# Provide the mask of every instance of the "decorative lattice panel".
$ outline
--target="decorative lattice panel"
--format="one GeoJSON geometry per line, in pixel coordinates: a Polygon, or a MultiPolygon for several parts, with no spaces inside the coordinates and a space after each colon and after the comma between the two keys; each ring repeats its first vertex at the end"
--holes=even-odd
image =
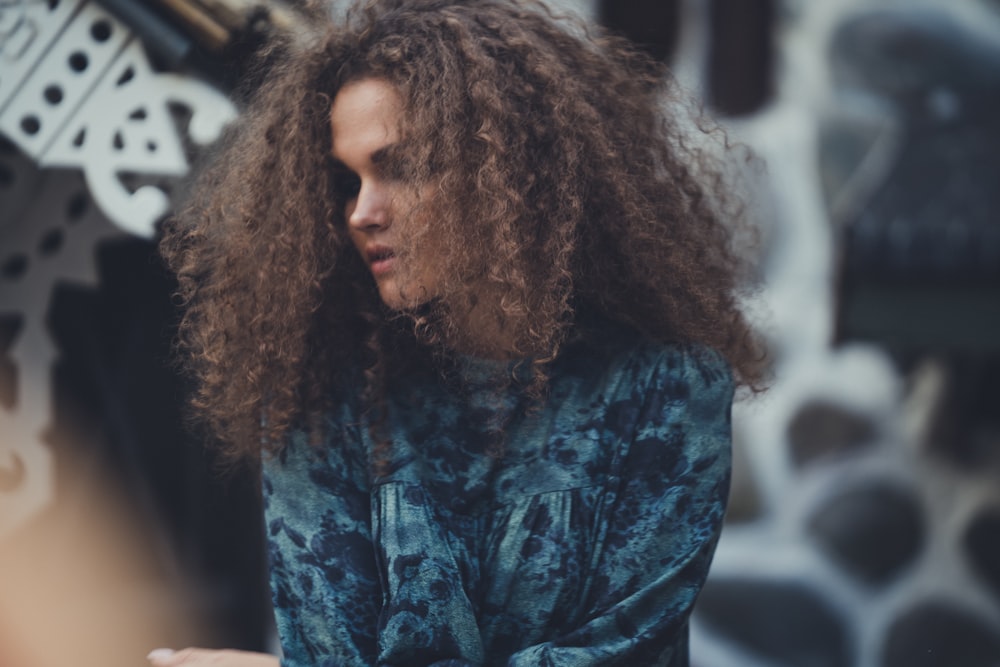
{"type": "Polygon", "coordinates": [[[157,71],[130,28],[95,2],[84,0],[8,0],[0,5],[0,132],[8,141],[0,157],[0,454],[0,536],[13,529],[51,501],[53,494],[52,460],[43,438],[51,419],[51,368],[57,354],[44,323],[52,288],[59,281],[92,282],[95,244],[122,232],[151,238],[155,224],[170,210],[170,187],[189,170],[189,153],[215,140],[236,111],[224,95],[193,76],[157,71]]]}

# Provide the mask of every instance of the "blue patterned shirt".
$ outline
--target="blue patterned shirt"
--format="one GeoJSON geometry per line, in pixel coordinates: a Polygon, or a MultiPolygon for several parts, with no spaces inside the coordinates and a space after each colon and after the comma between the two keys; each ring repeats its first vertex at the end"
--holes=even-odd
{"type": "Polygon", "coordinates": [[[632,340],[623,345],[571,345],[552,366],[548,393],[542,408],[526,409],[518,388],[496,389],[496,363],[466,361],[457,380],[425,375],[390,386],[384,432],[393,442],[386,466],[378,476],[371,473],[369,429],[356,405],[346,405],[329,419],[326,446],[313,447],[297,434],[281,454],[265,461],[263,484],[275,611],[286,667],[391,665],[408,667],[660,665],[687,666],[688,616],[704,581],[721,527],[730,476],[730,410],[733,388],[729,370],[716,353],[689,347],[655,345],[632,340]]]}

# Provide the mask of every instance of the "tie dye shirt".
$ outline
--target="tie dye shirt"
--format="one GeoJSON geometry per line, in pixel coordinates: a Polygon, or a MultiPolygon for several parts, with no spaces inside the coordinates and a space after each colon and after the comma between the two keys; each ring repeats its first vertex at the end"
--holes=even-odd
{"type": "Polygon", "coordinates": [[[324,447],[309,446],[304,436],[295,436],[281,454],[265,461],[263,483],[273,599],[285,666],[508,666],[688,665],[688,617],[707,573],[722,522],[730,473],[730,410],[733,388],[729,370],[717,354],[689,347],[653,345],[632,340],[622,345],[571,345],[553,365],[544,407],[528,408],[518,388],[497,389],[496,373],[518,372],[495,362],[463,361],[457,381],[428,376],[392,385],[383,426],[393,445],[381,474],[371,474],[369,429],[353,404],[330,417],[324,447]]]}

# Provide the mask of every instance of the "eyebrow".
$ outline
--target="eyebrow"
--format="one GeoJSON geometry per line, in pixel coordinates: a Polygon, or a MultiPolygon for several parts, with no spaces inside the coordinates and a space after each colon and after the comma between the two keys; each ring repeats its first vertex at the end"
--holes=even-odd
{"type": "Polygon", "coordinates": [[[392,143],[383,146],[372,152],[370,159],[371,163],[377,166],[384,163],[393,157],[393,154],[397,153],[399,149],[399,143],[392,143]]]}
{"type": "MultiPolygon", "coordinates": [[[[372,164],[377,166],[390,160],[399,149],[399,144],[395,142],[383,146],[372,152],[369,159],[372,164]]],[[[335,154],[332,149],[327,155],[334,168],[346,170],[351,171],[335,154]]]]}

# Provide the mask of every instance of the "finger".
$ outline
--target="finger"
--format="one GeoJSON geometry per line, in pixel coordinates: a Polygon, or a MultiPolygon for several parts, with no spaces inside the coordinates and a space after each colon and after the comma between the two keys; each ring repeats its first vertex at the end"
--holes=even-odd
{"type": "Polygon", "coordinates": [[[189,647],[178,651],[170,649],[156,649],[147,656],[154,667],[176,667],[187,664],[195,664],[212,659],[216,660],[225,652],[189,647]]]}
{"type": "Polygon", "coordinates": [[[174,650],[171,648],[155,648],[146,656],[146,660],[148,660],[155,665],[164,664],[174,654],[174,650]]]}

